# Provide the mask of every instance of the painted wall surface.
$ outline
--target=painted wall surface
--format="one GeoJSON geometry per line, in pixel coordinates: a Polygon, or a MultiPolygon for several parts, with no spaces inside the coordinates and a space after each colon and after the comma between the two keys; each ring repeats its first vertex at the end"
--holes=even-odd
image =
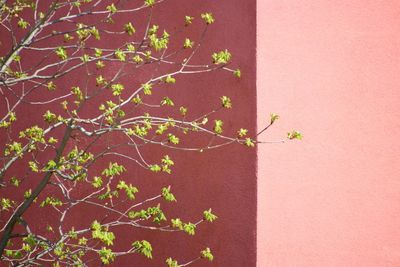
{"type": "Polygon", "coordinates": [[[300,142],[259,146],[258,174],[258,267],[365,266],[400,266],[400,148],[398,140],[400,131],[399,113],[400,109],[400,2],[395,0],[381,1],[326,1],[259,0],[258,5],[258,127],[267,124],[269,111],[281,114],[281,119],[263,139],[277,140],[290,128],[300,129],[304,135],[304,140],[300,142]]]}
{"type": "MultiPolygon", "coordinates": [[[[212,224],[199,224],[195,237],[182,233],[172,233],[137,230],[132,231],[129,227],[118,230],[116,234],[118,242],[116,249],[126,249],[135,240],[149,240],[153,246],[153,260],[149,260],[140,255],[119,258],[113,266],[165,266],[165,258],[172,257],[183,263],[199,256],[199,252],[206,247],[211,247],[216,259],[211,263],[197,262],[192,266],[256,266],[256,150],[237,144],[220,149],[202,152],[180,152],[162,149],[158,146],[152,146],[142,151],[144,157],[149,161],[159,162],[161,156],[168,153],[174,160],[175,164],[172,175],[156,176],[142,170],[130,161],[122,162],[128,170],[127,181],[139,188],[138,200],[143,200],[147,196],[157,195],[163,186],[172,185],[173,192],[178,200],[177,204],[166,204],[161,201],[169,215],[168,219],[180,216],[181,220],[195,222],[203,216],[203,211],[211,208],[220,218],[212,224]]],[[[168,0],[153,9],[153,23],[159,23],[170,32],[178,32],[178,41],[173,45],[182,46],[185,35],[189,30],[180,31],[184,23],[184,15],[195,16],[190,37],[197,41],[204,26],[199,14],[212,11],[216,19],[215,24],[211,25],[195,62],[212,62],[211,53],[227,49],[233,54],[233,67],[241,67],[243,78],[239,79],[230,73],[223,72],[177,77],[176,86],[153,89],[153,101],[158,104],[166,94],[174,100],[177,109],[182,105],[187,105],[191,118],[197,118],[213,109],[220,107],[220,97],[226,95],[231,97],[233,104],[233,110],[226,109],[208,118],[212,124],[215,119],[224,119],[224,134],[236,136],[239,127],[248,128],[251,134],[255,134],[256,128],[255,46],[256,40],[255,0],[192,1],[168,0]]],[[[42,120],[42,115],[48,108],[60,109],[58,102],[44,106],[27,106],[17,110],[19,126],[29,127],[34,120],[42,120]]],[[[66,224],[70,226],[75,225],[77,229],[89,224],[103,213],[89,206],[74,211],[66,224]]],[[[45,225],[56,221],[58,214],[49,213],[44,216],[34,208],[23,217],[42,233],[46,234],[45,225]]],[[[23,184],[19,197],[21,199],[24,190],[37,184],[41,177],[30,172],[25,172],[25,165],[15,165],[13,172],[31,184],[23,184]]],[[[69,91],[75,80],[80,81],[85,78],[81,71],[64,80],[56,93],[62,94],[69,91]]],[[[129,87],[140,86],[149,74],[144,71],[128,77],[125,82],[129,87]]],[[[211,140],[192,135],[185,137],[182,133],[181,138],[187,144],[206,144],[211,140]]],[[[146,14],[141,17],[132,17],[121,15],[120,19],[125,22],[133,20],[135,27],[140,30],[146,14]]],[[[106,36],[101,40],[106,44],[116,44],[112,38],[106,36]]],[[[100,171],[109,165],[107,161],[91,173],[100,171]]],[[[98,107],[93,105],[85,112],[98,112],[98,107]]],[[[33,96],[40,100],[44,91],[39,91],[33,96]]],[[[3,146],[6,138],[3,133],[0,138],[3,146]]],[[[36,59],[31,56],[30,62],[35,65],[36,59]]],[[[4,222],[4,217],[0,217],[0,226],[4,222]]],[[[5,107],[2,103],[0,110],[4,112],[5,107]]],[[[111,70],[103,76],[113,74],[111,70]]],[[[111,143],[116,136],[109,138],[111,143]]],[[[121,29],[123,24],[115,25],[121,29]]],[[[9,191],[10,196],[17,193],[9,191]]],[[[5,43],[10,40],[1,40],[5,43]]],[[[11,178],[12,173],[6,179],[11,178]]]]}

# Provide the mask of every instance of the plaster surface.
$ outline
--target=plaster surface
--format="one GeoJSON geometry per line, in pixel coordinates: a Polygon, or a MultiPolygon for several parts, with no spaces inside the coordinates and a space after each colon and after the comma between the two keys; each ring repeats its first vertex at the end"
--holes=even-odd
{"type": "Polygon", "coordinates": [[[278,140],[292,127],[301,130],[304,135],[304,141],[260,146],[258,152],[258,267],[367,266],[400,266],[400,148],[398,141],[400,130],[399,110],[400,105],[400,2],[392,0],[386,1],[315,1],[263,0],[258,2],[258,73],[258,124],[260,128],[268,122],[270,112],[281,114],[281,120],[263,138],[267,140],[278,140]]]}
{"type": "MultiPolygon", "coordinates": [[[[147,197],[159,194],[162,187],[171,185],[178,202],[173,204],[159,201],[169,220],[178,217],[187,222],[195,222],[203,218],[203,211],[212,208],[219,218],[211,224],[201,224],[197,228],[195,237],[182,232],[176,233],[153,231],[127,227],[115,229],[116,239],[114,250],[126,250],[134,240],[148,240],[153,246],[153,261],[138,254],[118,258],[112,266],[165,266],[165,260],[169,257],[176,259],[182,264],[198,257],[201,250],[210,247],[215,257],[214,262],[199,261],[190,266],[256,266],[256,150],[239,144],[234,144],[223,148],[202,152],[185,152],[163,148],[153,145],[146,145],[141,152],[144,158],[149,162],[158,162],[162,156],[168,154],[175,162],[172,175],[155,175],[127,160],[120,161],[127,169],[125,181],[138,187],[137,201],[143,201],[147,197]]],[[[229,96],[234,104],[232,109],[224,109],[216,114],[208,116],[210,130],[215,119],[224,119],[224,134],[235,137],[239,128],[247,128],[252,136],[256,131],[255,45],[256,39],[255,0],[192,1],[168,0],[154,7],[152,23],[159,24],[174,36],[168,49],[181,48],[185,37],[189,37],[197,43],[205,25],[200,16],[203,12],[212,12],[217,20],[210,27],[198,53],[192,62],[198,64],[212,64],[212,53],[227,49],[233,54],[232,68],[241,68],[243,76],[240,80],[231,73],[221,71],[197,75],[177,76],[175,86],[161,85],[154,88],[152,97],[147,99],[153,104],[157,104],[167,95],[175,101],[175,107],[167,110],[168,114],[176,114],[176,118],[180,118],[177,111],[182,104],[188,108],[188,118],[197,118],[221,106],[220,96],[229,96]],[[195,20],[190,27],[184,27],[184,15],[194,16],[195,20]]],[[[21,186],[18,192],[2,190],[0,196],[14,197],[21,202],[25,190],[37,185],[43,175],[26,171],[26,162],[20,161],[7,175],[6,180],[15,175],[26,180],[21,186]]],[[[74,226],[78,230],[91,224],[94,219],[101,221],[105,215],[104,211],[88,205],[74,209],[65,221],[65,229],[74,226]]],[[[56,112],[62,112],[60,103],[53,102],[45,106],[24,105],[17,109],[19,128],[31,126],[33,122],[42,122],[42,115],[49,109],[56,112]]],[[[44,211],[36,206],[24,215],[24,219],[41,234],[48,234],[45,228],[48,224],[56,224],[59,216],[53,209],[44,211]]],[[[138,32],[131,39],[140,38],[140,31],[144,31],[148,11],[135,15],[119,15],[117,23],[112,26],[120,31],[125,23],[132,21],[138,32]]],[[[126,76],[121,82],[126,85],[126,90],[132,90],[148,80],[154,70],[145,68],[126,76]]],[[[58,82],[58,89],[53,93],[63,95],[78,83],[83,83],[86,78],[80,70],[58,82]]],[[[206,147],[211,138],[196,134],[178,134],[182,142],[189,147],[197,146],[206,147]]],[[[121,136],[113,135],[102,141],[92,148],[98,150],[111,143],[121,141],[121,136]]],[[[122,41],[103,34],[100,42],[105,46],[119,46],[122,41]]],[[[108,164],[109,158],[93,167],[88,174],[91,177],[101,172],[108,164]]],[[[28,99],[37,101],[48,95],[47,89],[41,88],[28,99]]],[[[98,113],[98,105],[92,104],[84,110],[86,117],[98,113]]],[[[105,77],[111,77],[117,68],[111,64],[100,73],[105,77]]],[[[24,56],[24,64],[36,64],[38,59],[33,54],[24,56]]],[[[129,110],[142,114],[147,111],[154,115],[156,110],[140,106],[137,110],[129,110]]],[[[11,44],[9,35],[0,33],[0,41],[4,44],[11,44]]],[[[56,189],[47,189],[39,196],[38,203],[42,201],[46,195],[56,189]]],[[[136,157],[136,152],[124,147],[121,151],[136,157]]],[[[4,131],[0,135],[1,148],[7,141],[4,131]]],[[[85,138],[78,134],[73,138],[80,142],[87,142],[85,138]]],[[[99,260],[96,256],[96,261],[91,261],[90,266],[99,266],[99,260]]],[[[4,224],[5,216],[3,212],[0,217],[0,226],[4,224]]],[[[3,100],[0,105],[1,115],[6,108],[3,100]]],[[[144,1],[122,2],[126,4],[135,5],[144,1]]],[[[2,46],[0,56],[6,53],[6,47],[2,46]]],[[[76,194],[85,193],[86,188],[82,187],[76,194]]],[[[71,140],[70,147],[74,145],[71,140]]],[[[18,128],[13,132],[18,133],[18,128]]],[[[187,57],[191,54],[183,54],[187,57]]]]}

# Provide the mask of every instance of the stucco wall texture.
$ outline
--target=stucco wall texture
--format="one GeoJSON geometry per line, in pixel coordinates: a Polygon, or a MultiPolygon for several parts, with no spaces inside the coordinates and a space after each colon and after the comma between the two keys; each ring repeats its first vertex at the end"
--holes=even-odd
{"type": "Polygon", "coordinates": [[[400,148],[399,144],[400,122],[399,116],[400,106],[400,2],[394,0],[382,1],[358,0],[345,1],[309,0],[296,1],[288,0],[263,0],[258,2],[258,123],[260,128],[268,122],[268,114],[272,111],[281,114],[281,120],[263,139],[276,140],[289,129],[296,128],[304,133],[304,141],[269,145],[259,147],[258,170],[258,267],[367,266],[400,266],[400,148]]]}
{"type": "MultiPolygon", "coordinates": [[[[123,179],[139,188],[138,199],[143,202],[144,197],[158,195],[162,187],[170,185],[179,202],[173,205],[160,202],[169,219],[179,217],[184,221],[194,221],[201,217],[203,212],[211,207],[219,218],[212,224],[203,224],[198,226],[195,237],[182,233],[159,232],[127,227],[115,229],[116,241],[113,250],[127,249],[134,240],[148,240],[153,246],[153,261],[137,254],[121,257],[111,266],[136,266],[141,267],[152,266],[165,266],[165,259],[169,257],[176,259],[182,264],[198,256],[200,251],[207,247],[211,248],[215,256],[213,262],[199,261],[190,266],[256,266],[256,149],[251,149],[242,145],[236,144],[227,147],[203,152],[182,152],[148,145],[140,153],[150,162],[159,161],[162,156],[168,154],[175,162],[172,175],[152,175],[142,170],[130,161],[118,161],[128,169],[123,179]]],[[[189,37],[197,43],[204,26],[199,14],[212,11],[217,21],[210,26],[201,48],[193,61],[197,64],[211,61],[212,52],[228,49],[233,54],[232,67],[242,69],[243,78],[239,79],[230,73],[221,71],[196,75],[178,76],[176,84],[173,88],[160,87],[154,88],[151,100],[158,104],[166,94],[174,100],[176,107],[183,105],[188,108],[190,116],[196,118],[220,106],[220,96],[226,95],[231,97],[234,106],[209,117],[210,122],[216,119],[224,120],[224,134],[235,136],[240,127],[247,128],[252,136],[256,131],[256,44],[256,0],[223,0],[219,1],[207,0],[198,1],[168,0],[154,7],[152,23],[159,24],[169,32],[174,33],[170,49],[174,49],[173,45],[181,47],[184,37],[189,37]],[[197,17],[189,29],[182,30],[185,14],[197,17]]],[[[75,209],[65,221],[65,229],[74,226],[76,230],[85,227],[95,219],[102,222],[105,212],[88,205],[75,209]]],[[[47,110],[61,108],[57,102],[44,106],[26,105],[17,110],[19,127],[31,126],[32,121],[42,121],[42,116],[47,110]]],[[[23,216],[39,233],[45,235],[48,231],[44,228],[49,224],[58,222],[58,214],[48,213],[43,217],[44,211],[35,207],[23,216]]],[[[131,21],[139,31],[144,29],[144,20],[147,13],[119,15],[116,27],[122,28],[123,23],[131,21]]],[[[146,81],[153,72],[140,70],[128,76],[123,82],[129,90],[146,81]]],[[[17,163],[7,179],[14,174],[18,177],[29,177],[29,187],[36,186],[42,175],[36,175],[26,171],[25,164],[17,163]]],[[[69,91],[72,86],[86,78],[79,72],[67,77],[63,82],[59,82],[57,93],[62,94],[69,91]]],[[[198,135],[179,135],[188,147],[197,146],[204,146],[210,142],[209,138],[198,135]]],[[[119,42],[104,34],[101,40],[105,46],[111,45],[120,46],[119,42]]],[[[10,197],[16,195],[22,199],[24,190],[28,189],[26,182],[20,192],[10,191],[1,196],[10,197]]],[[[89,175],[100,173],[109,163],[105,161],[104,165],[92,168],[89,175]]],[[[88,107],[85,115],[98,112],[96,104],[88,107]]],[[[0,35],[0,41],[5,44],[10,44],[9,35],[0,35]]],[[[39,91],[29,100],[42,99],[44,91],[39,91]]],[[[104,68],[104,77],[110,76],[114,73],[112,68],[104,68]]],[[[37,58],[31,55],[26,61],[33,65],[37,63],[37,58]]],[[[49,189],[39,196],[39,203],[49,191],[54,189],[49,189]]],[[[3,133],[0,137],[0,143],[5,143],[6,139],[3,133]]],[[[91,261],[89,266],[99,266],[99,262],[91,261]]],[[[6,108],[1,99],[0,112],[6,108]]],[[[133,156],[132,151],[127,148],[123,151],[133,156]]],[[[106,144],[101,140],[97,145],[101,147],[106,144]]],[[[4,222],[4,217],[0,217],[0,227],[4,222]]],[[[143,1],[133,1],[128,4],[135,4],[143,1]]],[[[5,54],[3,45],[0,54],[5,54]]],[[[110,139],[120,138],[113,135],[110,139]]],[[[147,109],[140,110],[140,115],[147,109]]],[[[6,265],[0,261],[0,266],[6,265]]]]}

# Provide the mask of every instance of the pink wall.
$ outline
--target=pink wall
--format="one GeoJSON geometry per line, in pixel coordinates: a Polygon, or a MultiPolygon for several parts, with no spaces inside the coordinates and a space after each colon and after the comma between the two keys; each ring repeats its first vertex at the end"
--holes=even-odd
{"type": "Polygon", "coordinates": [[[397,140],[400,132],[400,120],[398,115],[400,110],[400,2],[395,0],[383,1],[362,0],[356,1],[316,1],[264,0],[258,2],[258,127],[267,124],[269,111],[279,113],[282,119],[264,138],[270,140],[277,140],[290,128],[300,129],[305,137],[302,142],[268,145],[259,147],[258,206],[258,267],[308,266],[400,266],[400,147],[397,140]]]}

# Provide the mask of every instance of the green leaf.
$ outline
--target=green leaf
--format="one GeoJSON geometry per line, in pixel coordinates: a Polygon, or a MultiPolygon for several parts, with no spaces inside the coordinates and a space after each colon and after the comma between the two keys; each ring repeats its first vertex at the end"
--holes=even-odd
{"type": "Polygon", "coordinates": [[[99,31],[96,27],[92,27],[90,30],[91,35],[95,37],[96,40],[100,40],[100,35],[99,31]]]}
{"type": "Polygon", "coordinates": [[[168,131],[168,124],[166,123],[164,124],[162,124],[158,125],[158,127],[156,131],[156,134],[159,135],[163,134],[167,129],[168,131]]]}
{"type": "Polygon", "coordinates": [[[185,26],[187,26],[191,24],[192,24],[192,23],[194,19],[194,17],[190,16],[185,16],[185,26]]]}
{"type": "Polygon", "coordinates": [[[176,81],[177,80],[170,75],[168,75],[165,80],[165,84],[166,83],[174,84],[176,81]]]}
{"type": "Polygon", "coordinates": [[[101,75],[100,75],[96,77],[96,86],[98,86],[106,84],[107,82],[103,76],[101,75]]]}
{"type": "Polygon", "coordinates": [[[168,106],[174,106],[174,102],[168,97],[164,97],[162,101],[160,103],[161,106],[167,105],[168,106]]]}
{"type": "Polygon", "coordinates": [[[192,41],[188,38],[186,38],[184,42],[183,48],[184,47],[185,49],[192,48],[193,48],[194,42],[192,41]]]}
{"type": "Polygon", "coordinates": [[[24,192],[24,198],[27,199],[31,196],[32,192],[32,190],[30,189],[24,192]]]}
{"type": "Polygon", "coordinates": [[[171,171],[170,167],[174,165],[174,163],[172,159],[167,155],[166,155],[161,159],[162,165],[162,171],[167,173],[170,174],[171,172],[171,171]]]}
{"type": "Polygon", "coordinates": [[[58,47],[55,51],[55,52],[60,59],[65,60],[69,57],[68,56],[66,49],[63,47],[58,47]]]}
{"type": "Polygon", "coordinates": [[[81,61],[85,63],[88,62],[89,62],[90,58],[89,55],[85,54],[81,57],[81,61]]]}
{"type": "Polygon", "coordinates": [[[211,252],[210,248],[207,247],[207,248],[201,251],[200,254],[201,258],[204,258],[210,261],[212,261],[214,258],[213,254],[211,252]]]}
{"type": "Polygon", "coordinates": [[[183,230],[183,222],[178,218],[174,219],[171,219],[171,224],[173,228],[179,228],[177,229],[183,230]]]}
{"type": "Polygon", "coordinates": [[[168,258],[167,260],[166,258],[166,263],[168,267],[179,267],[179,265],[177,261],[172,259],[173,258],[168,258]]]}
{"type": "Polygon", "coordinates": [[[143,102],[140,96],[141,95],[136,95],[132,100],[132,102],[138,105],[138,104],[142,104],[143,102]]]}
{"type": "Polygon", "coordinates": [[[287,134],[287,138],[291,140],[296,139],[301,140],[303,137],[301,133],[295,130],[291,131],[293,132],[288,132],[287,134]]]}
{"type": "Polygon", "coordinates": [[[230,98],[226,96],[223,96],[219,99],[221,99],[222,105],[225,108],[232,108],[232,103],[230,98]]]}
{"type": "Polygon", "coordinates": [[[202,15],[201,13],[201,18],[205,21],[207,25],[209,25],[215,22],[215,20],[212,13],[203,13],[202,15]]]}
{"type": "Polygon", "coordinates": [[[100,188],[102,186],[103,182],[102,178],[99,176],[95,176],[93,179],[92,183],[91,183],[94,188],[100,188]]]}
{"type": "Polygon", "coordinates": [[[103,264],[108,264],[112,263],[115,259],[116,255],[113,253],[111,249],[107,249],[106,247],[102,247],[101,250],[98,251],[98,253],[103,264]]]}
{"type": "Polygon", "coordinates": [[[156,51],[160,51],[167,48],[169,41],[169,33],[165,31],[163,33],[162,37],[158,37],[156,32],[158,28],[158,25],[157,28],[154,28],[154,31],[149,34],[150,44],[150,46],[156,50],[156,51]]]}
{"type": "Polygon", "coordinates": [[[46,86],[49,91],[54,91],[56,88],[56,86],[54,82],[53,81],[49,81],[51,82],[48,82],[46,86]]]}
{"type": "Polygon", "coordinates": [[[73,226],[72,229],[68,232],[68,236],[72,239],[77,239],[78,237],[78,235],[75,230],[73,226]]]}
{"type": "Polygon", "coordinates": [[[23,29],[26,29],[28,27],[29,23],[22,18],[20,18],[20,19],[17,24],[19,25],[17,26],[23,29]]]}
{"type": "Polygon", "coordinates": [[[189,222],[190,223],[187,223],[183,224],[183,229],[187,234],[191,235],[195,235],[196,225],[189,222]]]}
{"type": "Polygon", "coordinates": [[[132,59],[135,63],[139,64],[143,62],[144,61],[139,55],[135,55],[132,59]]]}
{"type": "Polygon", "coordinates": [[[126,61],[126,55],[122,50],[118,49],[115,51],[115,57],[121,61],[123,62],[126,61]]]}
{"type": "Polygon", "coordinates": [[[21,56],[19,55],[14,55],[13,57],[13,61],[16,62],[20,62],[21,60],[21,56]]]}
{"type": "Polygon", "coordinates": [[[212,54],[213,63],[218,65],[219,64],[226,64],[230,61],[232,56],[230,52],[226,49],[223,51],[217,52],[212,54]]]}
{"type": "Polygon", "coordinates": [[[113,14],[116,12],[117,12],[117,8],[116,7],[113,2],[112,4],[106,7],[106,10],[113,14]]]}
{"type": "Polygon", "coordinates": [[[103,68],[105,65],[103,61],[100,60],[96,62],[96,68],[99,69],[103,68]]]}
{"type": "Polygon", "coordinates": [[[242,74],[241,75],[241,71],[242,70],[238,69],[233,72],[233,73],[236,77],[241,78],[242,74]]]}
{"type": "Polygon", "coordinates": [[[132,244],[133,248],[135,248],[136,252],[140,253],[146,257],[148,258],[152,258],[152,248],[151,244],[147,241],[145,240],[141,240],[143,241],[136,241],[133,243],[132,244]]]}
{"type": "Polygon", "coordinates": [[[215,123],[214,128],[214,132],[218,134],[222,134],[223,130],[222,128],[223,124],[223,121],[221,120],[215,120],[214,123],[215,123]]]}
{"type": "Polygon", "coordinates": [[[145,83],[147,84],[142,84],[142,88],[145,95],[151,95],[152,93],[152,85],[149,83],[145,83]]]}
{"type": "Polygon", "coordinates": [[[78,244],[83,246],[87,244],[88,239],[84,237],[83,237],[78,240],[78,244]]]}
{"type": "Polygon", "coordinates": [[[53,137],[51,137],[48,139],[48,143],[51,144],[56,144],[58,141],[59,140],[53,137]]]}
{"type": "Polygon", "coordinates": [[[32,250],[31,246],[29,244],[23,243],[22,246],[22,250],[26,251],[27,252],[28,252],[32,250]]]}
{"type": "Polygon", "coordinates": [[[127,185],[125,181],[120,180],[117,186],[117,189],[122,190],[124,190],[128,198],[131,200],[135,199],[135,193],[139,192],[138,191],[138,189],[132,185],[131,184],[127,185]]]}
{"type": "Polygon", "coordinates": [[[145,6],[150,7],[154,6],[155,4],[155,0],[145,0],[144,2],[145,6]]]}
{"type": "Polygon", "coordinates": [[[270,124],[272,124],[277,120],[279,119],[279,115],[274,113],[271,113],[270,116],[270,124]]]}
{"type": "Polygon", "coordinates": [[[136,49],[134,45],[134,44],[129,43],[128,45],[127,43],[127,50],[131,52],[134,52],[136,49]]]}
{"type": "Polygon", "coordinates": [[[103,170],[102,174],[108,177],[114,176],[122,174],[126,170],[124,166],[120,165],[117,163],[110,163],[108,168],[103,170]]]}
{"type": "Polygon", "coordinates": [[[84,99],[83,94],[80,88],[78,87],[72,87],[71,89],[71,93],[76,97],[78,101],[82,101],[84,99]]]}
{"type": "Polygon", "coordinates": [[[161,222],[166,221],[167,219],[165,215],[161,209],[159,203],[157,206],[153,207],[149,207],[146,212],[147,218],[148,218],[152,217],[154,223],[161,224],[161,222]]]}
{"type": "Polygon", "coordinates": [[[47,164],[46,165],[45,169],[46,171],[53,170],[57,167],[57,163],[53,160],[49,160],[47,164]]]}
{"type": "Polygon", "coordinates": [[[112,245],[115,238],[115,237],[114,233],[108,231],[106,228],[102,227],[100,223],[96,221],[94,221],[91,226],[92,232],[92,238],[97,239],[98,239],[105,244],[109,246],[112,245]]]}
{"type": "Polygon", "coordinates": [[[119,84],[114,84],[111,86],[112,92],[114,96],[118,96],[121,95],[121,94],[124,89],[124,85],[117,83],[119,84]]]}
{"type": "Polygon", "coordinates": [[[74,39],[74,37],[67,33],[63,35],[64,38],[64,42],[68,42],[74,39]]]}
{"type": "Polygon", "coordinates": [[[8,113],[9,115],[9,121],[12,122],[16,121],[17,120],[15,112],[10,112],[8,113]]]}
{"type": "Polygon", "coordinates": [[[247,129],[241,128],[240,130],[239,128],[238,135],[239,137],[243,137],[247,135],[248,131],[247,129]]]}
{"type": "Polygon", "coordinates": [[[180,112],[182,116],[185,116],[187,113],[188,109],[185,107],[181,106],[179,109],[180,112]]]}
{"type": "Polygon", "coordinates": [[[51,206],[55,207],[60,206],[64,205],[63,204],[62,201],[54,197],[49,196],[51,197],[46,197],[46,198],[40,205],[40,207],[44,207],[48,205],[51,206]]]}
{"type": "Polygon", "coordinates": [[[174,201],[175,202],[177,201],[175,197],[170,191],[170,187],[171,186],[162,188],[162,195],[165,200],[170,202],[174,201]]]}
{"type": "Polygon", "coordinates": [[[28,162],[30,169],[34,172],[39,172],[39,169],[36,163],[32,161],[30,161],[28,162]]]}
{"type": "Polygon", "coordinates": [[[150,165],[150,170],[154,172],[160,172],[161,171],[161,167],[159,165],[155,164],[154,165],[150,165]]]}
{"type": "Polygon", "coordinates": [[[17,187],[19,186],[21,182],[18,178],[14,177],[11,177],[10,182],[10,184],[15,185],[13,186],[17,187]]]}
{"type": "Polygon", "coordinates": [[[128,213],[128,217],[131,219],[147,219],[151,216],[149,215],[148,215],[147,211],[142,209],[142,210],[137,212],[133,211],[131,211],[128,213]]]}
{"type": "Polygon", "coordinates": [[[56,114],[53,113],[48,110],[47,110],[45,114],[44,113],[43,117],[46,122],[50,124],[51,123],[55,122],[57,119],[57,118],[56,114]]]}
{"type": "Polygon", "coordinates": [[[102,49],[96,48],[95,49],[95,56],[97,57],[101,57],[103,53],[102,49]]]}
{"type": "Polygon", "coordinates": [[[212,210],[210,207],[210,209],[203,212],[203,216],[204,220],[209,221],[207,222],[212,222],[216,220],[218,218],[214,213],[213,215],[212,210]]]}
{"type": "Polygon", "coordinates": [[[8,210],[12,208],[13,204],[13,200],[12,202],[9,198],[1,198],[0,203],[2,210],[8,211],[8,210]]]}
{"type": "Polygon", "coordinates": [[[246,138],[244,144],[249,147],[254,147],[255,145],[255,141],[250,138],[246,138]]]}
{"type": "Polygon", "coordinates": [[[136,31],[136,30],[133,26],[131,22],[130,22],[126,24],[125,23],[124,28],[125,32],[129,35],[133,35],[136,31]]]}
{"type": "Polygon", "coordinates": [[[91,32],[87,27],[88,26],[81,23],[78,23],[77,26],[76,34],[77,34],[79,39],[82,41],[86,39],[90,36],[91,32]]]}
{"type": "Polygon", "coordinates": [[[22,144],[20,142],[16,142],[14,141],[13,143],[9,144],[6,145],[6,150],[5,148],[4,155],[6,156],[10,156],[8,155],[14,154],[22,158],[23,154],[22,144]]]}
{"type": "Polygon", "coordinates": [[[168,133],[168,141],[172,144],[176,145],[179,144],[180,140],[178,137],[170,133],[169,135],[168,133]]]}

